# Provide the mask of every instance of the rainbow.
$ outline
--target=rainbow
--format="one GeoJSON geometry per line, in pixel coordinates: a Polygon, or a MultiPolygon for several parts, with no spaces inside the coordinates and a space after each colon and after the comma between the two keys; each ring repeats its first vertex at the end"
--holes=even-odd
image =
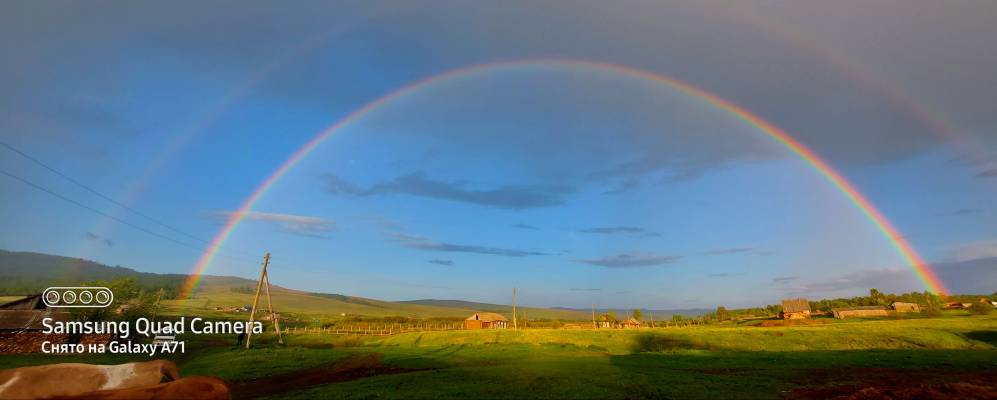
{"type": "Polygon", "coordinates": [[[929,291],[940,294],[948,292],[933,271],[885,216],[843,176],[815,153],[787,133],[744,108],[717,95],[684,82],[664,75],[632,67],[595,61],[570,59],[526,59],[487,63],[458,68],[412,82],[351,112],[320,132],[291,155],[246,198],[237,210],[230,215],[222,229],[218,232],[195,265],[192,272],[181,289],[181,298],[189,298],[199,282],[201,276],[215,257],[223,243],[229,238],[235,229],[270,188],[317,147],[334,134],[383,106],[405,96],[451,80],[513,67],[526,67],[549,66],[591,69],[642,79],[679,91],[726,112],[760,131],[787,149],[807,163],[840,191],[877,229],[888,241],[911,268],[929,291]]]}

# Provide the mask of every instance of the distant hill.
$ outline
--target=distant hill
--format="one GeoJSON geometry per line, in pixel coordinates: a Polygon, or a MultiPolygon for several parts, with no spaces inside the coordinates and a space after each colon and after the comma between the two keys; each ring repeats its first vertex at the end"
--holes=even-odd
{"type": "MultiPolygon", "coordinates": [[[[125,277],[134,279],[140,287],[164,287],[176,290],[188,276],[183,274],[161,274],[140,272],[130,268],[106,265],[83,259],[28,252],[16,252],[0,250],[0,296],[19,295],[38,293],[50,286],[74,286],[87,281],[102,280],[107,281],[125,277]]],[[[454,301],[443,301],[437,304],[413,302],[391,302],[339,294],[311,293],[272,285],[272,297],[278,312],[283,312],[340,317],[344,315],[377,317],[400,316],[415,318],[445,317],[458,318],[466,317],[477,311],[490,311],[510,315],[510,307],[490,304],[454,301]]],[[[228,308],[251,304],[257,281],[237,277],[204,275],[193,299],[185,301],[173,300],[164,301],[164,306],[172,313],[198,313],[212,311],[217,307],[228,308]]],[[[523,313],[530,318],[573,319],[585,319],[587,314],[575,311],[522,307],[523,313]]]]}
{"type": "Polygon", "coordinates": [[[408,304],[416,304],[433,306],[457,308],[471,309],[490,312],[511,312],[511,305],[502,305],[467,301],[457,300],[422,299],[421,299],[420,300],[398,301],[395,303],[408,304]]]}
{"type": "MultiPolygon", "coordinates": [[[[440,307],[454,308],[477,311],[493,312],[502,314],[511,315],[512,309],[511,305],[504,305],[456,300],[422,299],[421,300],[399,301],[395,304],[407,304],[440,307]]],[[[590,311],[558,308],[517,307],[518,314],[527,318],[554,319],[586,320],[591,318],[590,311]]]]}
{"type": "MultiPolygon", "coordinates": [[[[649,309],[641,309],[642,319],[649,319],[660,320],[671,319],[673,315],[681,315],[685,317],[693,317],[714,312],[716,309],[694,308],[692,309],[655,310],[649,309]]],[[[596,308],[595,311],[598,314],[607,313],[612,310],[616,313],[618,318],[623,318],[627,313],[632,312],[632,309],[604,309],[596,308]]],[[[591,309],[583,309],[563,307],[553,307],[553,309],[566,310],[591,313],[591,309]]]]}
{"type": "Polygon", "coordinates": [[[102,280],[106,281],[124,277],[133,278],[139,286],[162,287],[178,287],[186,276],[179,274],[159,274],[138,272],[132,269],[118,266],[113,267],[83,259],[28,252],[15,252],[0,250],[0,295],[20,295],[37,293],[50,286],[73,286],[87,281],[102,280]]]}

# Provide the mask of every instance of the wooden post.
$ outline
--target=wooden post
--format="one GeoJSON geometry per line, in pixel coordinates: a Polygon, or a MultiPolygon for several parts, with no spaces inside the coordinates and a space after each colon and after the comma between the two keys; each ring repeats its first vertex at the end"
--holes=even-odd
{"type": "Polygon", "coordinates": [[[250,313],[248,329],[246,340],[246,348],[249,349],[253,328],[252,330],[255,313],[257,312],[257,307],[262,287],[266,274],[270,253],[266,251],[260,278],[258,284],[255,294],[254,299],[250,313]]]}
{"type": "Polygon", "coordinates": [[[512,295],[512,313],[514,328],[514,330],[518,330],[517,318],[516,311],[516,288],[513,288],[512,295]]]}
{"type": "Polygon", "coordinates": [[[278,344],[284,344],[281,331],[279,326],[279,322],[277,316],[273,310],[270,292],[270,285],[269,281],[268,274],[264,273],[267,300],[268,304],[268,308],[270,315],[271,321],[274,325],[276,332],[278,336],[278,344]]]}

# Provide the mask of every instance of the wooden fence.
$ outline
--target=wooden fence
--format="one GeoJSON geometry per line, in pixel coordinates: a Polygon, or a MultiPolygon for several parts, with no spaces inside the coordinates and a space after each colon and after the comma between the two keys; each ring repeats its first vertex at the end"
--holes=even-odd
{"type": "MultiPolygon", "coordinates": [[[[341,326],[313,327],[288,327],[282,330],[288,334],[317,334],[371,336],[387,336],[404,333],[413,332],[444,331],[464,330],[463,323],[421,323],[419,324],[357,324],[341,326]]],[[[599,326],[598,330],[614,329],[680,328],[704,325],[709,325],[706,321],[688,319],[681,321],[658,321],[654,322],[648,321],[640,327],[626,328],[621,326],[607,327],[599,326]]],[[[592,323],[566,325],[559,327],[538,327],[520,326],[519,329],[582,329],[589,330],[593,329],[592,323]]],[[[507,329],[512,330],[511,326],[507,329]]]]}
{"type": "Polygon", "coordinates": [[[322,327],[288,327],[283,331],[289,334],[306,334],[352,335],[367,336],[386,336],[411,332],[442,331],[463,330],[463,323],[425,323],[423,324],[377,324],[336,326],[322,327]]]}

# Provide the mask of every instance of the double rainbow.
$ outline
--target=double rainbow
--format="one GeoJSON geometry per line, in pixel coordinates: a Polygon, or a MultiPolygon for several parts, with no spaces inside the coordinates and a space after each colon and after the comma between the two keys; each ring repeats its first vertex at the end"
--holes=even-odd
{"type": "Polygon", "coordinates": [[[323,142],[337,132],[392,101],[427,88],[459,78],[516,67],[529,67],[548,66],[587,69],[617,74],[646,80],[673,90],[677,90],[723,111],[757,129],[789,150],[816,170],[849,199],[873,224],[908,264],[929,291],[943,295],[947,291],[932,269],[918,254],[886,217],[844,177],[814,152],[782,130],[742,107],[717,95],[682,81],[656,73],[627,66],[594,61],[569,59],[526,59],[479,64],[451,70],[410,83],[355,110],[323,130],[302,146],[262,182],[229,218],[197,262],[181,290],[181,298],[189,298],[199,282],[201,276],[212,261],[220,248],[255,205],[275,183],[323,142]]]}

